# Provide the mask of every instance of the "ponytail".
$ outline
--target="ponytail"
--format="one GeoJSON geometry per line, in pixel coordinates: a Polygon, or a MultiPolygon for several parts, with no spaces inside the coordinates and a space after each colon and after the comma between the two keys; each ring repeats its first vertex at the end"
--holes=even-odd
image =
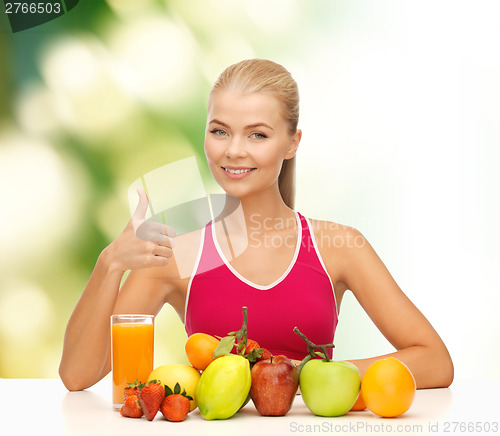
{"type": "Polygon", "coordinates": [[[289,208],[294,209],[295,201],[295,166],[296,161],[295,156],[290,159],[284,160],[278,180],[279,191],[284,202],[289,208]]]}

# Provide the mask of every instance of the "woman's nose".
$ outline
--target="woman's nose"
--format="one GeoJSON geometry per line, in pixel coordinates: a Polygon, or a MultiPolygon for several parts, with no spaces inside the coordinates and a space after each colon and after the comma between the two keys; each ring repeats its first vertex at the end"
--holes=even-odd
{"type": "Polygon", "coordinates": [[[228,141],[225,153],[227,158],[235,158],[242,157],[246,156],[247,153],[243,138],[234,137],[229,141],[228,141]]]}

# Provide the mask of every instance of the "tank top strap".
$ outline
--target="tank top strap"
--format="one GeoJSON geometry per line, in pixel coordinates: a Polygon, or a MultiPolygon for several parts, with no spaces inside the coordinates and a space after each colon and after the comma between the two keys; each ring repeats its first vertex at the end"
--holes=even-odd
{"type": "Polygon", "coordinates": [[[299,216],[302,229],[302,238],[299,256],[303,257],[312,251],[316,251],[314,242],[313,241],[313,236],[311,233],[307,219],[301,214],[297,212],[298,216],[299,216]]]}
{"type": "Polygon", "coordinates": [[[312,228],[312,225],[309,220],[300,214],[299,215],[302,226],[302,239],[300,252],[297,261],[306,264],[327,276],[330,281],[333,290],[333,284],[327,270],[318,247],[316,241],[312,228]]]}
{"type": "Polygon", "coordinates": [[[306,218],[300,213],[298,212],[296,212],[299,217],[301,226],[302,234],[302,243],[304,243],[304,241],[310,240],[311,235],[310,234],[309,229],[306,218]]]}
{"type": "Polygon", "coordinates": [[[214,222],[210,221],[203,230],[203,234],[200,248],[199,257],[199,261],[197,267],[195,271],[196,274],[203,274],[203,273],[214,269],[224,264],[216,248],[215,243],[213,237],[213,230],[214,222]]]}

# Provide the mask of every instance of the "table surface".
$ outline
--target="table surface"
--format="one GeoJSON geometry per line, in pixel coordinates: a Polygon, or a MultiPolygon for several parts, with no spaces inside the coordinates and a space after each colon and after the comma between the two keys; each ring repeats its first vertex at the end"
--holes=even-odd
{"type": "Polygon", "coordinates": [[[408,412],[397,418],[380,418],[368,411],[351,412],[341,417],[329,418],[315,416],[307,409],[300,395],[296,396],[292,409],[285,417],[261,417],[251,402],[229,420],[205,421],[197,409],[190,413],[184,422],[176,423],[167,422],[160,413],[150,422],[144,418],[138,419],[124,418],[111,407],[111,379],[107,377],[89,389],[79,392],[68,392],[59,379],[0,379],[0,413],[2,425],[2,435],[27,435],[44,430],[51,435],[184,435],[232,435],[335,434],[377,434],[381,433],[402,434],[466,434],[475,433],[485,435],[500,434],[500,414],[498,410],[498,394],[500,387],[500,379],[488,380],[456,380],[450,388],[418,390],[413,404],[408,412]]]}

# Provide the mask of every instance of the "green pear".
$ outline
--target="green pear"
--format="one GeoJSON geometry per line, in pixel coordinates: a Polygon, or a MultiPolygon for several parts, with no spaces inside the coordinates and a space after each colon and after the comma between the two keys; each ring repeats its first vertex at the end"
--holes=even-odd
{"type": "Polygon", "coordinates": [[[196,394],[196,399],[201,416],[206,420],[225,419],[229,418],[237,412],[246,400],[250,390],[251,382],[251,375],[249,361],[241,355],[226,355],[218,358],[211,362],[202,374],[197,387],[196,394]]]}

